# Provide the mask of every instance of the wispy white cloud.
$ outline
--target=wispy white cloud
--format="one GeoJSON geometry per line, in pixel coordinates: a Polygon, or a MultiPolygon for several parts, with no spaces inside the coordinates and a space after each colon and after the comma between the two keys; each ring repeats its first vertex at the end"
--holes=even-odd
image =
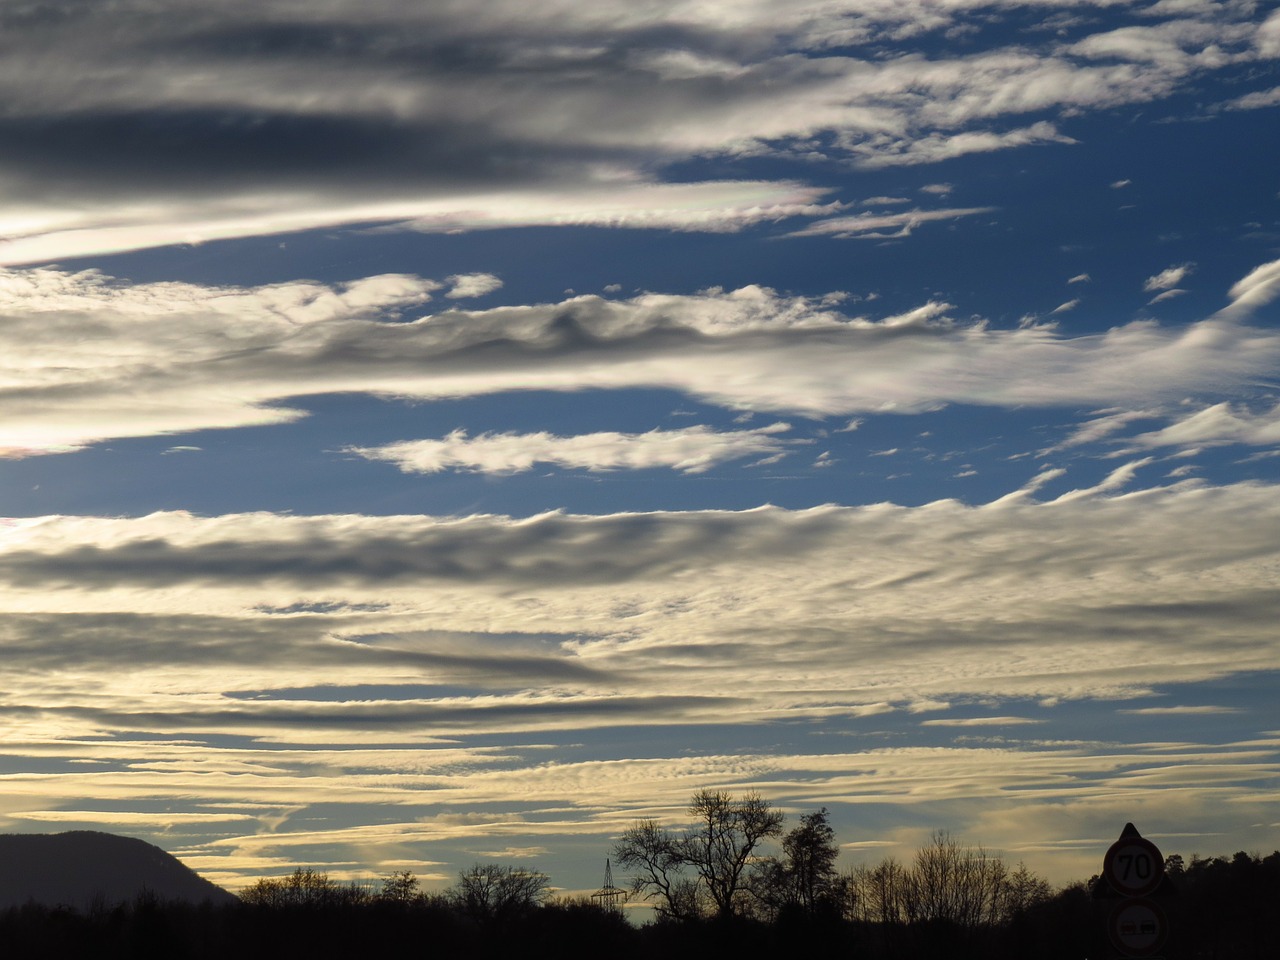
{"type": "Polygon", "coordinates": [[[1236,714],[1240,712],[1241,708],[1209,705],[1183,706],[1174,706],[1134,708],[1120,709],[1119,713],[1143,716],[1194,716],[1236,714]]]}
{"type": "Polygon", "coordinates": [[[1231,287],[1229,294],[1232,302],[1220,312],[1219,316],[1235,317],[1248,316],[1258,308],[1268,304],[1280,296],[1280,260],[1275,260],[1257,267],[1246,276],[1231,287]]]}
{"type": "Polygon", "coordinates": [[[799,237],[804,236],[829,235],[839,238],[875,239],[907,237],[922,224],[931,222],[954,220],[964,217],[993,212],[995,208],[989,207],[971,208],[949,208],[930,210],[917,209],[891,214],[875,214],[869,213],[816,220],[790,235],[799,237]]]}
{"type": "Polygon", "coordinates": [[[1055,502],[1068,502],[1111,493],[1118,491],[1131,484],[1140,469],[1152,462],[1150,457],[1125,464],[1113,470],[1104,478],[1092,487],[1072,490],[1059,496],[1055,502]]]}
{"type": "Polygon", "coordinates": [[[1148,292],[1159,291],[1167,291],[1178,286],[1195,268],[1194,263],[1186,263],[1181,265],[1172,266],[1148,278],[1143,285],[1143,289],[1148,292]]]}
{"type": "Polygon", "coordinates": [[[876,134],[851,145],[851,152],[858,157],[862,165],[872,169],[891,166],[928,164],[976,153],[984,153],[1018,147],[1051,143],[1072,144],[1074,140],[1058,131],[1053,123],[1040,121],[1030,125],[1001,132],[987,130],[950,133],[934,132],[914,137],[895,136],[891,134],[876,134]]]}
{"type": "Polygon", "coordinates": [[[451,285],[445,296],[452,299],[457,299],[483,296],[502,288],[504,282],[495,275],[487,273],[474,273],[447,277],[446,282],[451,285]]]}
{"type": "Polygon", "coordinates": [[[1065,441],[1041,452],[1050,453],[1059,450],[1098,442],[1110,437],[1136,421],[1156,419],[1162,416],[1161,412],[1149,410],[1108,410],[1100,412],[1075,428],[1065,441]]]}
{"type": "Polygon", "coordinates": [[[749,456],[782,454],[794,443],[777,436],[790,430],[789,424],[777,423],[752,430],[721,432],[701,425],[672,431],[655,430],[642,434],[606,432],[561,437],[545,432],[533,434],[489,433],[469,438],[464,430],[455,430],[441,440],[406,441],[373,448],[349,448],[352,452],[369,459],[396,463],[404,472],[433,473],[454,469],[491,473],[508,473],[528,470],[540,462],[570,469],[606,470],[667,468],[698,474],[724,462],[749,456]]]}
{"type": "Polygon", "coordinates": [[[1280,85],[1266,91],[1255,91],[1241,96],[1229,101],[1224,105],[1226,109],[1235,110],[1243,110],[1260,109],[1280,105],[1280,85]]]}
{"type": "Polygon", "coordinates": [[[1234,443],[1262,446],[1280,445],[1280,403],[1268,409],[1255,410],[1236,404],[1224,402],[1205,407],[1193,413],[1174,418],[1168,426],[1125,439],[1132,447],[1151,449],[1168,446],[1185,446],[1203,447],[1234,443]]]}
{"type": "Polygon", "coordinates": [[[921,721],[921,726],[964,727],[982,727],[993,726],[997,727],[1029,725],[1044,723],[1044,720],[1017,716],[987,716],[989,717],[936,719],[921,721]]]}
{"type": "Polygon", "coordinates": [[[201,195],[134,213],[113,209],[80,214],[63,224],[70,215],[14,212],[9,218],[0,213],[0,264],[13,265],[176,244],[187,244],[319,228],[343,223],[392,222],[388,229],[443,233],[530,226],[588,226],[687,231],[732,232],[753,224],[803,216],[829,215],[841,209],[840,203],[822,202],[830,190],[787,182],[740,181],[664,184],[629,178],[623,182],[588,177],[574,185],[553,184],[540,190],[473,191],[448,195],[353,201],[343,192],[318,205],[310,194],[280,191],[269,204],[251,204],[201,195]]]}

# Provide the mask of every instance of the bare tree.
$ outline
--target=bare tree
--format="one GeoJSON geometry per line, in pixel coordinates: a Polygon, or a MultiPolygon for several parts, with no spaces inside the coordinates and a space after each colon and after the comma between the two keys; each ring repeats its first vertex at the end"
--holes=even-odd
{"type": "Polygon", "coordinates": [[[1018,912],[1051,897],[1050,885],[1021,864],[1011,872],[1003,860],[980,847],[966,847],[944,832],[936,833],[929,844],[918,850],[909,868],[890,859],[873,868],[861,866],[846,877],[845,912],[850,919],[884,925],[924,922],[945,922],[969,929],[988,928],[1005,922],[1018,912]]]}
{"type": "Polygon", "coordinates": [[[844,878],[844,912],[847,919],[861,922],[885,925],[905,924],[908,916],[907,901],[909,893],[907,868],[895,859],[889,858],[874,867],[860,865],[844,878]]]}
{"type": "Polygon", "coordinates": [[[681,843],[685,860],[701,880],[718,916],[731,916],[737,912],[737,902],[744,883],[746,867],[762,840],[780,835],[784,814],[773,809],[757,794],[749,794],[737,801],[728,792],[703,790],[693,796],[689,811],[697,823],[685,832],[681,843]]]}
{"type": "Polygon", "coordinates": [[[539,871],[496,864],[478,864],[459,873],[457,885],[449,892],[452,900],[466,913],[481,922],[505,921],[520,916],[541,905],[548,895],[548,875],[539,871]]]}
{"type": "Polygon", "coordinates": [[[240,899],[246,903],[270,908],[329,907],[362,903],[368,899],[366,891],[355,884],[342,885],[330,879],[327,874],[307,868],[298,868],[288,877],[261,879],[240,894],[240,899]]]}
{"type": "Polygon", "coordinates": [[[621,866],[634,872],[629,885],[632,893],[654,901],[658,916],[670,919],[690,919],[700,914],[696,883],[683,874],[685,863],[681,840],[652,819],[639,820],[624,832],[613,848],[613,859],[621,866]]]}
{"type": "Polygon", "coordinates": [[[410,904],[419,898],[419,882],[412,872],[407,870],[390,874],[382,880],[377,899],[387,903],[410,904]]]}
{"type": "Polygon", "coordinates": [[[1047,881],[1028,870],[1024,863],[1020,862],[1016,870],[1008,875],[1003,910],[1005,920],[1029,908],[1048,901],[1053,896],[1053,889],[1047,881]]]}
{"type": "Polygon", "coordinates": [[[618,864],[635,872],[631,879],[632,891],[655,901],[660,915],[680,919],[714,913],[722,917],[738,914],[746,897],[747,868],[762,841],[780,834],[783,816],[755,793],[736,800],[728,792],[703,790],[693,796],[688,812],[695,822],[678,837],[652,820],[640,820],[624,833],[612,852],[618,864]]]}

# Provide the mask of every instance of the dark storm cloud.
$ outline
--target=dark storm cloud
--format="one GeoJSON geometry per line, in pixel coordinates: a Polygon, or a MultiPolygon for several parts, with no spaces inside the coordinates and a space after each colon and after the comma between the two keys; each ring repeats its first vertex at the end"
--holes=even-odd
{"type": "Polygon", "coordinates": [[[25,65],[29,87],[0,82],[9,109],[0,124],[0,173],[11,183],[54,196],[213,190],[240,192],[282,185],[303,189],[348,188],[370,197],[559,181],[605,159],[629,162],[662,155],[632,136],[595,139],[591,125],[643,128],[668,115],[751,100],[762,87],[781,79],[776,68],[755,79],[693,76],[662,84],[647,59],[672,49],[711,50],[743,46],[728,36],[677,24],[607,29],[603,25],[574,28],[571,20],[528,18],[502,26],[440,5],[351,5],[317,9],[272,2],[253,9],[128,2],[113,5],[69,4],[37,16],[9,14],[8,48],[25,65]],[[521,103],[548,117],[545,126],[521,121],[521,103]],[[583,124],[576,136],[565,128],[570,119],[583,124]]]}
{"type": "MultiPolygon", "coordinates": [[[[1274,57],[1264,24],[1252,7],[1170,8],[1069,44],[1046,33],[1007,47],[949,42],[946,27],[983,25],[1022,4],[976,0],[939,7],[923,0],[784,4],[599,2],[592,4],[362,2],[214,4],[173,0],[47,4],[7,11],[0,47],[0,195],[11,217],[0,219],[8,263],[33,262],[71,255],[357,222],[413,222],[421,229],[457,229],[456,218],[483,207],[484,195],[527,188],[541,198],[538,212],[509,222],[550,222],[581,198],[574,222],[617,223],[617,206],[587,193],[658,182],[665,164],[706,156],[825,155],[872,166],[925,163],[966,154],[1074,141],[1054,125],[1081,112],[1165,98],[1199,74],[1274,57]],[[447,211],[422,208],[432,199],[452,204],[447,211]]],[[[709,229],[705,206],[694,215],[638,225],[709,229]]],[[[1050,0],[1049,7],[1107,6],[1123,14],[1137,5],[1090,0],[1050,0]]],[[[722,213],[735,205],[721,196],[709,202],[722,213]]],[[[710,228],[733,229],[742,222],[731,217],[710,228]]]]}
{"type": "Polygon", "coordinates": [[[0,171],[15,188],[62,197],[79,194],[98,203],[108,196],[185,194],[198,182],[204,190],[242,191],[246,188],[304,190],[331,188],[336,180],[358,182],[361,195],[374,202],[382,195],[400,197],[407,188],[424,195],[498,184],[508,187],[551,182],[580,173],[577,163],[587,158],[578,150],[572,166],[564,152],[549,144],[502,142],[478,124],[462,119],[414,124],[356,116],[162,107],[145,111],[108,109],[49,116],[0,118],[0,171]]]}

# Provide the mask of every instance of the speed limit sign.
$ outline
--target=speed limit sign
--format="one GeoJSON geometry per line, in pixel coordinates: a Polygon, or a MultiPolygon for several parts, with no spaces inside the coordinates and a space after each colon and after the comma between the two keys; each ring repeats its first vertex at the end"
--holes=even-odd
{"type": "Polygon", "coordinates": [[[1154,891],[1160,884],[1164,874],[1164,863],[1160,852],[1155,844],[1138,835],[1135,829],[1131,835],[1123,835],[1106,851],[1103,867],[1103,874],[1106,880],[1116,892],[1125,897],[1141,897],[1154,891]]]}

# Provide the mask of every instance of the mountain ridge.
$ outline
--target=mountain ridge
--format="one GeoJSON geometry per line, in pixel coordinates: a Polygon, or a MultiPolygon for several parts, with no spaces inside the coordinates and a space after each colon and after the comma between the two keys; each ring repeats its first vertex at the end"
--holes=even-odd
{"type": "Polygon", "coordinates": [[[96,831],[69,831],[56,834],[0,834],[0,909],[32,903],[86,910],[97,903],[115,905],[148,895],[163,901],[210,902],[216,904],[235,902],[234,895],[199,875],[162,848],[141,839],[96,831]]]}

